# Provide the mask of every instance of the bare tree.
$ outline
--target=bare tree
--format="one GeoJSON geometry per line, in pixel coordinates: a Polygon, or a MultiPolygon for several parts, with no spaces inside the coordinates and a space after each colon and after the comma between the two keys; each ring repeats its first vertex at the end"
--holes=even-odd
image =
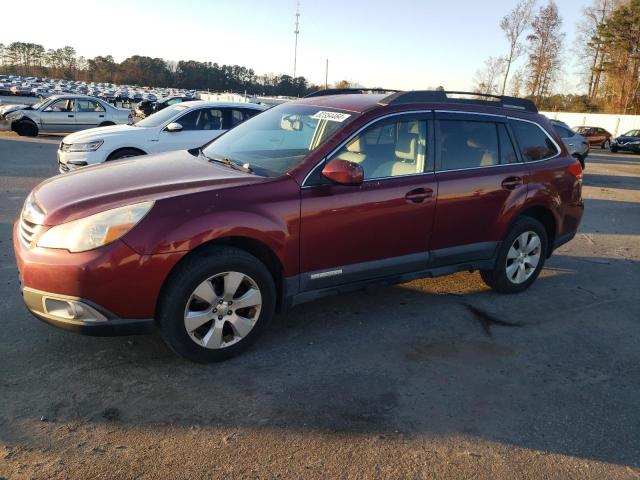
{"type": "Polygon", "coordinates": [[[559,73],[561,45],[565,35],[561,30],[562,20],[559,15],[556,3],[550,0],[547,6],[541,7],[531,23],[532,32],[527,37],[529,44],[529,52],[528,65],[529,77],[527,83],[529,94],[539,101],[545,96],[549,95],[553,83],[559,73]]]}
{"type": "Polygon", "coordinates": [[[505,58],[505,72],[501,90],[501,94],[504,95],[511,67],[514,61],[521,56],[524,50],[520,41],[523,34],[530,26],[533,9],[537,0],[521,0],[511,12],[503,17],[500,23],[500,27],[503,31],[509,43],[509,52],[505,58]]]}
{"type": "Polygon", "coordinates": [[[515,97],[520,97],[522,93],[524,85],[525,80],[523,71],[519,68],[514,74],[511,79],[510,88],[510,94],[515,97]]]}
{"type": "Polygon", "coordinates": [[[489,57],[484,63],[484,67],[476,72],[474,79],[474,85],[473,89],[475,93],[490,94],[497,94],[499,91],[499,83],[501,76],[504,73],[506,61],[503,57],[489,57]]]}

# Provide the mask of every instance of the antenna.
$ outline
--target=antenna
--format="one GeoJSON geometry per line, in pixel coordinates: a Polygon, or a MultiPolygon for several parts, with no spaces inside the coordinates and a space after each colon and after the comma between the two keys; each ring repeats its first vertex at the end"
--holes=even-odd
{"type": "Polygon", "coordinates": [[[298,40],[299,28],[300,6],[300,1],[296,0],[295,28],[294,32],[295,36],[294,59],[293,76],[294,80],[296,78],[297,58],[297,50],[298,40]]]}

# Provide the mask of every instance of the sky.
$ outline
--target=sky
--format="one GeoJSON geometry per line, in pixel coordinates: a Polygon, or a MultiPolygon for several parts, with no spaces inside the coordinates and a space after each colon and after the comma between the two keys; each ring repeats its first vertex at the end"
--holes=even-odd
{"type": "MultiPolygon", "coordinates": [[[[300,18],[297,73],[318,85],[325,82],[325,63],[329,60],[328,79],[330,84],[345,79],[364,85],[400,89],[424,89],[441,85],[450,90],[470,90],[476,72],[487,57],[506,54],[507,44],[498,25],[500,18],[515,6],[517,0],[300,0],[300,18]]],[[[79,54],[89,58],[99,55],[111,55],[118,61],[135,54],[174,60],[193,60],[242,65],[253,69],[258,73],[293,74],[294,44],[295,0],[90,0],[66,0],[62,3],[49,0],[31,0],[28,8],[38,13],[25,21],[3,21],[0,31],[0,43],[6,44],[16,41],[41,43],[46,49],[72,45],[79,54]]],[[[571,53],[577,22],[590,0],[557,0],[566,36],[565,44],[564,79],[559,86],[565,91],[578,90],[577,66],[571,53]]]]}

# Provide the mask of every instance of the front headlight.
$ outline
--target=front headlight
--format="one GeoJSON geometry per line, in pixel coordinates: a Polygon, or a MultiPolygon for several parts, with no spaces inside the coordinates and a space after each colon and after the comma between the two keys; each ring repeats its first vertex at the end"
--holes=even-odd
{"type": "Polygon", "coordinates": [[[23,113],[19,111],[14,111],[16,112],[11,112],[5,115],[5,119],[8,121],[14,121],[22,117],[23,115],[23,113]]]}
{"type": "Polygon", "coordinates": [[[37,246],[47,248],[67,249],[71,252],[81,252],[93,249],[111,243],[124,235],[143,219],[154,204],[153,200],[101,212],[84,218],[55,226],[45,232],[38,241],[37,246]]]}
{"type": "Polygon", "coordinates": [[[95,151],[101,147],[105,140],[100,139],[94,141],[83,143],[67,144],[63,143],[62,150],[70,152],[86,152],[95,151]]]}

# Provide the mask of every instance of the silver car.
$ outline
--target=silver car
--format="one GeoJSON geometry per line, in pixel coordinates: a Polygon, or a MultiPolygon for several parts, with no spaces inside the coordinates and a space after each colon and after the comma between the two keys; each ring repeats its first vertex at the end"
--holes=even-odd
{"type": "Polygon", "coordinates": [[[2,115],[4,122],[10,129],[23,136],[37,136],[39,132],[73,132],[90,128],[121,124],[133,124],[133,114],[129,109],[117,108],[97,98],[83,95],[54,95],[34,105],[26,106],[2,115]]]}
{"type": "Polygon", "coordinates": [[[565,144],[571,155],[579,160],[584,170],[585,166],[585,161],[589,153],[589,143],[587,139],[574,131],[564,122],[557,120],[551,120],[552,125],[565,144]]]}

